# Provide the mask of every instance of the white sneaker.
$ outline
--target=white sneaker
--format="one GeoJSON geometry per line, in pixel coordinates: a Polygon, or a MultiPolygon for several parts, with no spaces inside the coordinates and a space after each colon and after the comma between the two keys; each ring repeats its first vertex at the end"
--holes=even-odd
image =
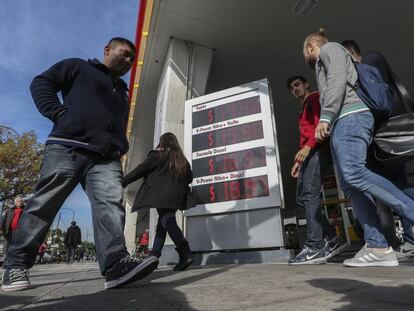
{"type": "Polygon", "coordinates": [[[357,267],[380,266],[384,266],[389,267],[394,266],[398,266],[398,262],[397,257],[395,253],[390,246],[386,251],[379,251],[369,248],[365,244],[356,254],[353,258],[345,260],[343,263],[345,266],[352,267],[357,267]]]}

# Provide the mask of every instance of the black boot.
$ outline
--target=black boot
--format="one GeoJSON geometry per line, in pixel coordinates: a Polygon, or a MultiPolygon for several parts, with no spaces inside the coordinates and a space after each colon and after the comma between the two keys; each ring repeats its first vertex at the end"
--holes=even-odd
{"type": "Polygon", "coordinates": [[[175,271],[182,271],[188,268],[193,262],[193,257],[187,241],[183,241],[180,245],[177,246],[176,251],[178,252],[179,256],[179,261],[175,267],[172,269],[175,271]]]}

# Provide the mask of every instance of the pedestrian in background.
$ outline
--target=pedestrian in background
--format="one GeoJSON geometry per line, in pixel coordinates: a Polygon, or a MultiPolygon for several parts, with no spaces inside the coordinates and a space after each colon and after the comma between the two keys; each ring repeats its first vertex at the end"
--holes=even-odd
{"type": "Polygon", "coordinates": [[[76,221],[72,221],[66,232],[64,240],[64,244],[66,249],[66,264],[73,264],[74,259],[76,251],[78,245],[80,245],[82,241],[81,236],[81,232],[80,228],[76,225],[76,221]]]}
{"type": "Polygon", "coordinates": [[[5,251],[7,252],[8,248],[11,243],[16,231],[19,226],[20,221],[23,210],[25,206],[23,199],[20,197],[16,197],[14,202],[14,206],[5,210],[2,219],[1,230],[6,240],[5,251]]]}
{"type": "Polygon", "coordinates": [[[45,253],[47,249],[47,246],[45,242],[44,242],[40,245],[38,253],[39,258],[38,259],[38,264],[44,263],[43,262],[43,258],[45,253]]]}

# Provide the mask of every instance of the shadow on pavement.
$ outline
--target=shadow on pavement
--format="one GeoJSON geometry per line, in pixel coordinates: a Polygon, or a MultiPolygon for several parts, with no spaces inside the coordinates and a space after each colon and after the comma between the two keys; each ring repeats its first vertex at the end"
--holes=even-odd
{"type": "MultiPolygon", "coordinates": [[[[6,308],[17,305],[24,305],[32,303],[35,298],[35,296],[21,295],[10,295],[6,293],[2,293],[2,295],[0,295],[0,310],[11,310],[6,308]]],[[[13,310],[17,310],[15,309],[10,309],[13,310]]]]}
{"type": "Polygon", "coordinates": [[[336,278],[321,278],[307,281],[311,286],[342,295],[344,296],[335,302],[344,304],[331,310],[338,311],[357,311],[374,310],[378,311],[383,310],[390,310],[395,311],[399,310],[403,311],[414,310],[414,286],[410,285],[389,286],[381,285],[375,285],[357,280],[336,278]]]}
{"type": "MultiPolygon", "coordinates": [[[[171,280],[161,281],[159,280],[165,277],[173,277],[177,272],[166,270],[157,271],[143,280],[130,284],[124,288],[109,290],[103,290],[95,293],[76,295],[63,293],[60,298],[41,299],[35,302],[36,298],[28,296],[0,297],[4,303],[0,304],[3,307],[11,306],[17,304],[26,304],[25,310],[68,310],[72,311],[91,310],[136,310],[155,311],[169,310],[167,311],[181,310],[198,311],[191,307],[188,301],[192,297],[187,297],[176,288],[206,278],[228,271],[233,266],[221,267],[213,270],[209,270],[203,273],[202,269],[192,269],[195,270],[201,270],[199,274],[171,280]]],[[[89,290],[81,288],[80,292],[86,292],[89,290]]],[[[74,283],[78,282],[83,280],[75,280],[74,283]]]]}

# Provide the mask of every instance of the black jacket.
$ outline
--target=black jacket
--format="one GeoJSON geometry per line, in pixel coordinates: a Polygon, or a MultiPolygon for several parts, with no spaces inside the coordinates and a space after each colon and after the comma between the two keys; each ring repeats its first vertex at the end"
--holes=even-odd
{"type": "Polygon", "coordinates": [[[123,178],[122,183],[123,187],[143,177],[145,178],[136,196],[132,209],[133,212],[141,208],[183,209],[186,209],[186,204],[187,194],[189,190],[188,184],[191,183],[193,178],[191,168],[187,161],[187,176],[182,179],[177,178],[169,171],[168,164],[168,157],[162,157],[161,152],[157,150],[153,150],[148,155],[147,159],[123,178]]]}
{"type": "Polygon", "coordinates": [[[97,60],[86,61],[78,58],[74,58],[61,61],[33,79],[30,88],[33,98],[38,110],[46,117],[50,119],[55,124],[45,144],[54,143],[71,146],[80,147],[104,155],[118,151],[123,155],[128,149],[128,143],[125,135],[128,109],[128,89],[126,83],[120,79],[114,82],[108,68],[97,60]],[[61,90],[63,101],[63,106],[57,95],[61,90]]]}
{"type": "Polygon", "coordinates": [[[74,247],[80,244],[81,244],[82,240],[81,239],[81,232],[80,228],[76,225],[71,225],[67,230],[64,240],[65,247],[66,246],[70,246],[74,247]]]}

